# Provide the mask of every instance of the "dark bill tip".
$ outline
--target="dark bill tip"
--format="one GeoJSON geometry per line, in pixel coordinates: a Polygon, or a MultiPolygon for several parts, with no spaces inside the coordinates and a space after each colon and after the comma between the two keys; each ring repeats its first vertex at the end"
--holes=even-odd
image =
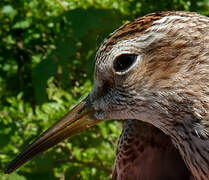
{"type": "Polygon", "coordinates": [[[24,150],[12,161],[9,164],[6,168],[4,172],[7,174],[12,172],[14,171],[26,162],[30,160],[34,157],[41,152],[45,151],[68,137],[78,133],[83,130],[98,123],[98,122],[102,122],[100,120],[96,120],[93,115],[93,111],[91,107],[87,102],[88,101],[84,100],[80,103],[64,116],[63,118],[58,121],[52,126],[42,134],[31,144],[24,150]]]}

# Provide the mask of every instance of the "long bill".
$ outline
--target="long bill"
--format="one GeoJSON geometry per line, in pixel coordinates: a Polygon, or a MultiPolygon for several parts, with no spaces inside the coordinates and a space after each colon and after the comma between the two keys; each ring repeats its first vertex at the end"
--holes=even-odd
{"type": "Polygon", "coordinates": [[[31,159],[41,152],[45,151],[46,150],[60,142],[66,138],[73,135],[78,133],[83,130],[98,123],[99,122],[101,122],[101,120],[96,120],[93,115],[94,110],[92,109],[90,104],[88,103],[88,99],[86,98],[80,103],[76,106],[61,119],[58,121],[42,134],[31,144],[24,150],[9,164],[5,170],[5,173],[10,173],[12,172],[31,159]]]}

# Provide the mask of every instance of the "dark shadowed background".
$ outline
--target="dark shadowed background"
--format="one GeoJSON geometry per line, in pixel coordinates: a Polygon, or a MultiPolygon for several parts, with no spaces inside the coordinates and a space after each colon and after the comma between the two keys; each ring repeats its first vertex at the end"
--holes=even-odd
{"type": "Polygon", "coordinates": [[[109,121],[98,125],[89,129],[84,132],[69,139],[37,157],[32,161],[28,163],[17,171],[9,175],[4,175],[3,170],[8,163],[32,140],[67,112],[71,108],[90,92],[93,82],[94,57],[97,49],[105,37],[121,25],[133,19],[152,12],[166,10],[182,10],[198,12],[205,15],[209,15],[209,0],[105,0],[6,0],[1,0],[0,3],[0,180],[62,180],[69,179],[100,180],[110,179],[111,171],[114,161],[114,153],[122,126],[120,122],[109,121]]]}

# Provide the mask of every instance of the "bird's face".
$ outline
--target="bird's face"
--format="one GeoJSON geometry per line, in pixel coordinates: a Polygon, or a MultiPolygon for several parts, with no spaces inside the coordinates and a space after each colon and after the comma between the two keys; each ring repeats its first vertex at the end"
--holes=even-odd
{"type": "MultiPolygon", "coordinates": [[[[166,12],[147,15],[123,26],[117,30],[106,39],[99,49],[96,57],[94,86],[89,96],[85,99],[66,115],[45,132],[15,159],[11,163],[6,170],[8,174],[39,153],[53,146],[64,139],[104,120],[113,119],[136,119],[145,121],[151,123],[165,131],[169,132],[169,124],[172,129],[173,117],[178,120],[185,119],[185,116],[193,116],[195,113],[189,113],[196,109],[196,116],[203,116],[205,111],[204,108],[200,103],[195,93],[200,89],[198,97],[204,96],[202,89],[202,80],[207,79],[208,73],[203,62],[208,58],[208,28],[204,21],[209,21],[204,17],[196,14],[179,12],[166,12]],[[201,54],[207,54],[206,59],[201,54]],[[194,74],[200,74],[201,79],[194,74]],[[201,62],[197,62],[198,57],[201,62]]],[[[209,92],[209,88],[203,92],[209,92]]]]}
{"type": "MultiPolygon", "coordinates": [[[[171,120],[172,116],[171,111],[175,114],[174,110],[178,111],[181,107],[177,107],[181,104],[188,103],[188,99],[187,94],[195,94],[194,90],[198,86],[199,81],[187,77],[192,76],[192,73],[197,73],[198,66],[195,67],[196,60],[199,55],[200,49],[194,47],[199,44],[199,40],[197,40],[198,30],[192,30],[196,33],[189,34],[186,21],[191,20],[191,17],[185,17],[180,21],[173,21],[181,17],[171,13],[168,17],[161,14],[149,15],[132,22],[123,26],[113,33],[109,38],[105,40],[98,51],[96,58],[95,71],[95,80],[93,89],[89,96],[92,107],[95,111],[94,115],[96,119],[106,120],[107,119],[137,119],[149,122],[159,127],[164,125],[164,121],[168,122],[166,118],[162,118],[162,113],[171,120]]],[[[186,109],[191,107],[183,107],[186,109]]],[[[196,24],[193,21],[193,26],[196,24]]]]}
{"type": "MultiPolygon", "coordinates": [[[[145,53],[140,46],[136,46],[136,43],[131,39],[127,39],[118,42],[109,50],[103,54],[98,53],[96,58],[95,71],[95,76],[94,85],[89,97],[90,102],[93,109],[95,109],[95,113],[94,115],[96,119],[106,120],[111,119],[136,119],[137,114],[135,110],[139,113],[142,109],[142,104],[146,102],[146,98],[145,94],[149,91],[146,86],[147,82],[147,77],[145,58],[145,53]]],[[[103,46],[106,46],[105,42],[103,46]]]]}

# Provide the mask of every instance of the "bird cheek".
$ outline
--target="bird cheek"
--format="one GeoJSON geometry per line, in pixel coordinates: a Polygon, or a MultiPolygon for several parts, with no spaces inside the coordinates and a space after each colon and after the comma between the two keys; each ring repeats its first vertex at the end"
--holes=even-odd
{"type": "Polygon", "coordinates": [[[101,111],[99,110],[95,112],[94,115],[96,119],[101,120],[105,120],[106,118],[105,119],[105,115],[104,111],[101,111]]]}
{"type": "Polygon", "coordinates": [[[89,96],[91,103],[92,107],[94,110],[94,115],[96,119],[103,120],[105,119],[105,113],[103,112],[107,111],[107,107],[108,107],[106,103],[103,98],[104,97],[101,97],[95,96],[94,92],[96,91],[92,91],[89,96]]]}
{"type": "Polygon", "coordinates": [[[105,120],[112,119],[113,114],[112,103],[108,97],[108,100],[106,96],[103,97],[99,97],[99,98],[94,100],[92,103],[92,107],[93,107],[95,111],[94,115],[96,119],[101,120],[105,120]]]}

